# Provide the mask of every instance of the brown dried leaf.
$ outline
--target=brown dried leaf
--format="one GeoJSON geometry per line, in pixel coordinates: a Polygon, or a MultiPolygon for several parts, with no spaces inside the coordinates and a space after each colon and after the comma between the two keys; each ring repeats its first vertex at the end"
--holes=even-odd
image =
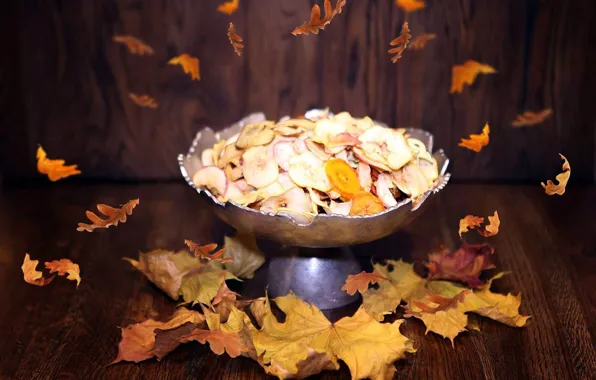
{"type": "Polygon", "coordinates": [[[418,36],[411,40],[408,46],[409,50],[419,50],[423,49],[428,41],[435,39],[437,35],[432,33],[427,33],[418,36]]]}
{"type": "Polygon", "coordinates": [[[545,190],[546,194],[551,195],[557,194],[562,195],[565,193],[566,187],[570,177],[570,165],[566,157],[561,154],[559,154],[564,161],[562,168],[563,172],[557,175],[556,179],[559,183],[555,185],[551,180],[547,180],[547,184],[541,183],[542,186],[545,190]]]}
{"type": "Polygon", "coordinates": [[[132,101],[136,104],[143,107],[152,108],[154,109],[158,107],[158,104],[156,100],[148,95],[138,95],[133,93],[129,93],[129,96],[132,101]]]}
{"type": "Polygon", "coordinates": [[[221,4],[217,7],[217,11],[229,15],[233,14],[238,9],[239,5],[239,0],[230,0],[221,4]]]}
{"type": "Polygon", "coordinates": [[[319,30],[324,30],[324,27],[329,24],[334,17],[342,12],[342,7],[345,6],[346,0],[337,0],[335,8],[332,8],[330,0],[324,0],[325,17],[321,19],[321,11],[319,5],[315,5],[312,7],[310,21],[299,27],[295,28],[292,32],[293,35],[305,34],[306,35],[310,33],[314,34],[318,34],[319,30]]]}
{"type": "Polygon", "coordinates": [[[130,35],[117,35],[113,37],[113,41],[119,43],[126,45],[130,53],[142,56],[146,54],[148,55],[152,55],[155,53],[152,47],[138,39],[130,35]]]}
{"type": "Polygon", "coordinates": [[[39,260],[31,260],[29,255],[27,252],[25,255],[24,261],[21,268],[23,272],[25,282],[35,285],[40,286],[44,286],[50,283],[56,276],[53,276],[48,278],[44,278],[42,272],[36,270],[39,260]]]}
{"type": "Polygon", "coordinates": [[[230,258],[225,258],[223,257],[227,249],[223,248],[216,251],[217,247],[217,244],[212,243],[202,246],[199,245],[190,240],[185,240],[185,244],[189,247],[190,251],[195,255],[193,256],[210,261],[213,260],[218,261],[221,263],[226,263],[234,261],[230,258]]]}
{"type": "Polygon", "coordinates": [[[460,220],[459,225],[459,236],[461,237],[463,233],[467,232],[471,228],[473,229],[480,226],[484,221],[484,218],[475,216],[473,215],[467,215],[462,219],[460,220]]]}
{"type": "Polygon", "coordinates": [[[472,287],[480,286],[484,283],[479,279],[481,272],[487,269],[494,268],[492,261],[492,257],[494,250],[489,244],[470,245],[462,241],[461,247],[457,250],[451,253],[446,247],[440,247],[436,250],[428,254],[428,262],[426,265],[429,270],[428,279],[439,280],[448,280],[461,281],[472,287]]]}
{"type": "Polygon", "coordinates": [[[190,75],[192,80],[200,80],[199,59],[188,54],[184,53],[169,60],[168,64],[172,65],[179,64],[183,69],[185,73],[190,75]]]}
{"type": "Polygon", "coordinates": [[[488,145],[490,140],[489,138],[490,128],[488,123],[486,123],[483,129],[481,134],[471,134],[468,140],[463,137],[458,145],[466,148],[476,152],[480,152],[484,146],[488,145]]]}
{"type": "Polygon", "coordinates": [[[241,43],[243,40],[236,32],[234,26],[232,22],[230,22],[228,31],[227,35],[230,42],[234,48],[234,50],[238,56],[242,56],[242,50],[245,46],[241,43]]]}
{"type": "Polygon", "coordinates": [[[235,237],[224,236],[224,246],[226,250],[226,257],[229,257],[231,261],[224,265],[225,269],[240,278],[252,279],[256,270],[265,262],[264,254],[260,251],[254,236],[246,233],[237,232],[235,237]]]}
{"type": "Polygon", "coordinates": [[[485,237],[490,237],[496,235],[499,231],[500,224],[500,220],[497,211],[495,211],[493,216],[488,216],[489,224],[484,227],[486,228],[482,229],[478,229],[477,232],[481,235],[485,237]]]}
{"type": "Polygon", "coordinates": [[[72,280],[77,282],[77,288],[81,281],[79,264],[74,263],[68,259],[61,259],[59,260],[55,260],[45,263],[45,267],[50,270],[50,273],[56,272],[60,276],[68,275],[67,278],[68,280],[72,280]]]}
{"type": "Polygon", "coordinates": [[[36,154],[37,162],[37,166],[38,172],[42,174],[46,174],[50,180],[54,182],[61,179],[68,177],[72,175],[81,174],[81,171],[77,169],[77,165],[73,165],[65,166],[65,161],[60,159],[52,160],[54,159],[48,159],[46,153],[43,148],[39,146],[36,154]]]}
{"type": "Polygon", "coordinates": [[[458,92],[462,92],[464,85],[471,85],[479,74],[489,74],[496,73],[496,71],[492,66],[472,60],[468,60],[462,65],[454,65],[452,69],[452,82],[450,92],[452,94],[458,92]]]}
{"type": "Polygon", "coordinates": [[[522,114],[516,116],[516,120],[515,120],[510,124],[514,127],[532,126],[539,124],[543,122],[552,115],[553,112],[551,108],[536,112],[526,111],[522,114]]]}
{"type": "Polygon", "coordinates": [[[408,22],[404,22],[402,26],[401,33],[398,37],[394,39],[390,42],[390,46],[397,46],[387,51],[391,54],[396,54],[391,59],[394,64],[401,58],[403,53],[408,46],[409,42],[411,38],[410,30],[408,26],[408,22]]]}
{"type": "Polygon", "coordinates": [[[431,314],[435,314],[440,311],[446,311],[457,307],[459,303],[463,302],[465,296],[471,293],[471,290],[464,290],[454,297],[450,298],[430,293],[426,294],[423,299],[417,300],[413,300],[413,304],[417,306],[420,310],[420,312],[414,312],[407,306],[405,307],[406,317],[415,316],[419,316],[423,313],[431,314]]]}
{"type": "Polygon", "coordinates": [[[423,1],[419,0],[396,0],[396,5],[401,8],[407,13],[416,11],[425,8],[425,4],[423,1]]]}
{"type": "Polygon", "coordinates": [[[81,232],[84,231],[92,232],[95,228],[108,228],[111,226],[116,226],[120,223],[125,223],[127,220],[127,215],[131,215],[133,210],[139,203],[139,199],[138,198],[128,202],[120,208],[116,208],[103,204],[98,204],[97,208],[99,212],[107,217],[106,219],[102,219],[96,214],[90,211],[86,211],[86,215],[93,224],[78,223],[77,231],[81,232]]]}
{"type": "Polygon", "coordinates": [[[350,295],[354,295],[358,291],[363,294],[368,288],[370,284],[380,283],[389,279],[380,275],[376,273],[369,273],[362,271],[361,273],[354,275],[349,275],[341,289],[346,292],[350,295]]]}

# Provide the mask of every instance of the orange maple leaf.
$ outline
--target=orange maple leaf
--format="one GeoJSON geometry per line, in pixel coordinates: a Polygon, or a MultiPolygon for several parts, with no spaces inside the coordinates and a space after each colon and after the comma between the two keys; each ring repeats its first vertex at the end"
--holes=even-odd
{"type": "Polygon", "coordinates": [[[471,134],[469,139],[462,138],[458,145],[469,149],[476,152],[480,152],[485,145],[486,147],[489,143],[489,138],[490,128],[487,122],[483,129],[481,134],[471,134]]]}
{"type": "Polygon", "coordinates": [[[217,7],[217,11],[229,15],[233,14],[234,12],[238,10],[239,4],[239,0],[230,0],[226,2],[225,2],[217,7]]]}
{"type": "Polygon", "coordinates": [[[191,56],[185,53],[184,53],[169,60],[168,64],[172,65],[179,64],[183,69],[185,73],[190,75],[193,80],[200,80],[199,63],[199,59],[191,56]]]}
{"type": "Polygon", "coordinates": [[[426,6],[424,2],[419,0],[396,0],[395,2],[397,6],[403,9],[407,13],[416,11],[422,9],[426,6]]]}
{"type": "Polygon", "coordinates": [[[324,30],[324,27],[329,24],[334,17],[342,12],[342,7],[345,6],[346,0],[337,0],[335,8],[332,8],[330,0],[325,0],[324,3],[325,16],[321,19],[321,10],[319,6],[315,4],[312,8],[310,20],[301,26],[296,28],[291,32],[293,35],[304,34],[306,35],[310,33],[314,34],[318,34],[319,30],[324,30]]]}
{"type": "Polygon", "coordinates": [[[426,33],[418,36],[411,40],[408,46],[409,50],[419,50],[423,49],[428,41],[435,39],[437,35],[435,34],[430,33],[426,33]]]}
{"type": "Polygon", "coordinates": [[[64,166],[65,162],[64,160],[58,159],[55,160],[47,158],[47,154],[40,145],[37,150],[36,156],[37,160],[37,168],[39,173],[48,175],[49,179],[54,182],[63,178],[68,177],[72,175],[81,174],[81,171],[77,169],[77,165],[64,166]]]}
{"type": "Polygon", "coordinates": [[[350,295],[354,295],[358,291],[363,294],[368,288],[370,284],[380,283],[388,280],[387,278],[376,273],[369,273],[362,271],[361,273],[354,275],[349,275],[346,280],[345,284],[342,286],[341,290],[346,291],[350,295]]]}
{"type": "Polygon", "coordinates": [[[90,211],[86,211],[86,215],[93,224],[78,223],[77,232],[86,231],[91,232],[97,228],[107,228],[111,226],[117,226],[119,222],[124,223],[127,221],[127,215],[131,215],[133,210],[139,203],[139,199],[135,199],[128,202],[120,208],[116,208],[103,204],[98,204],[97,208],[99,212],[107,217],[106,219],[102,219],[96,214],[90,211]]]}
{"type": "Polygon", "coordinates": [[[488,216],[489,224],[482,229],[476,228],[481,226],[482,223],[484,223],[484,218],[471,215],[466,215],[459,223],[459,233],[460,237],[470,229],[476,229],[479,234],[485,237],[490,237],[495,235],[499,232],[500,222],[499,216],[497,211],[495,211],[493,216],[488,216]]]}
{"type": "Polygon", "coordinates": [[[113,37],[113,41],[119,43],[126,45],[130,53],[137,55],[152,55],[155,53],[152,47],[138,39],[130,35],[117,35],[113,37]]]}
{"type": "Polygon", "coordinates": [[[230,22],[228,32],[227,34],[230,42],[234,48],[235,53],[240,56],[242,55],[242,50],[244,47],[244,45],[240,43],[244,40],[235,32],[234,24],[230,22]]]}
{"type": "Polygon", "coordinates": [[[530,126],[536,125],[541,123],[551,116],[553,112],[551,108],[536,112],[526,111],[522,114],[516,116],[516,120],[515,120],[510,124],[515,127],[530,126]]]}
{"type": "Polygon", "coordinates": [[[57,272],[58,275],[63,276],[68,274],[67,279],[72,280],[77,282],[77,289],[81,281],[79,264],[74,263],[68,259],[61,259],[59,260],[55,260],[45,263],[45,267],[50,270],[50,273],[57,272]]]}
{"type": "Polygon", "coordinates": [[[546,186],[544,183],[540,183],[545,190],[546,194],[551,195],[557,194],[562,195],[565,193],[566,187],[570,177],[570,165],[566,157],[561,154],[559,154],[564,161],[562,168],[563,172],[557,175],[556,178],[559,184],[555,185],[551,180],[547,180],[546,186]]]}
{"type": "Polygon", "coordinates": [[[408,44],[411,38],[410,30],[406,21],[402,26],[401,33],[398,37],[394,39],[390,42],[390,46],[397,46],[387,51],[391,54],[396,54],[391,59],[394,64],[401,58],[403,53],[408,46],[408,44]]]}
{"type": "Polygon", "coordinates": [[[158,104],[156,100],[148,95],[137,95],[133,93],[129,93],[129,96],[134,103],[140,106],[145,107],[152,108],[154,109],[158,107],[158,104]]]}
{"type": "Polygon", "coordinates": [[[420,313],[429,313],[434,314],[440,311],[445,311],[457,307],[459,303],[463,302],[465,297],[473,292],[467,288],[454,297],[450,298],[435,294],[430,293],[420,300],[413,300],[413,304],[420,308],[422,312],[413,312],[410,308],[409,303],[405,308],[405,317],[420,315],[420,313]],[[425,301],[435,304],[438,306],[430,306],[425,301]]]}
{"type": "Polygon", "coordinates": [[[461,237],[463,233],[467,233],[470,228],[473,229],[480,226],[484,221],[484,217],[479,217],[472,215],[467,215],[462,219],[460,220],[459,225],[459,236],[461,237]]]}
{"type": "Polygon", "coordinates": [[[223,257],[227,249],[222,248],[214,252],[217,248],[217,244],[213,243],[201,246],[194,242],[190,240],[185,240],[185,244],[187,245],[189,249],[195,256],[209,261],[214,260],[218,261],[222,263],[228,263],[234,261],[230,258],[225,258],[223,257]]]}
{"type": "Polygon", "coordinates": [[[479,74],[490,74],[498,72],[491,66],[472,60],[468,60],[462,65],[454,65],[452,69],[452,82],[450,92],[452,94],[458,92],[462,92],[464,85],[471,85],[479,74]]]}
{"type": "Polygon", "coordinates": [[[29,255],[27,252],[25,255],[24,261],[21,268],[23,272],[25,282],[35,285],[40,286],[44,286],[50,283],[56,276],[53,276],[48,278],[44,278],[42,272],[36,270],[39,260],[31,260],[29,255]]]}

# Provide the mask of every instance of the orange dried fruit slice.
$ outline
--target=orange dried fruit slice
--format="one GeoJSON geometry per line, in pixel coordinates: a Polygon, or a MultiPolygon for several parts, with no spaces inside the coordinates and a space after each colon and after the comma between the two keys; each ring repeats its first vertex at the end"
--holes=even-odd
{"type": "Polygon", "coordinates": [[[336,158],[328,160],[325,164],[325,171],[333,189],[340,193],[344,198],[351,199],[357,192],[361,190],[360,182],[358,174],[346,161],[336,158]]]}
{"type": "Polygon", "coordinates": [[[351,216],[364,215],[372,215],[380,212],[384,210],[385,208],[379,198],[366,191],[358,191],[354,196],[352,200],[352,204],[349,215],[351,216]]]}

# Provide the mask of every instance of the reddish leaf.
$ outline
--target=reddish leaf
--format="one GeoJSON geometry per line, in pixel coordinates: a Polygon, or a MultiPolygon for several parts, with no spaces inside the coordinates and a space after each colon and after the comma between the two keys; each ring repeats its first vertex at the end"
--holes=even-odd
{"type": "Polygon", "coordinates": [[[306,35],[310,33],[314,34],[318,34],[319,30],[324,30],[324,27],[329,24],[334,17],[342,12],[342,7],[345,6],[346,0],[337,0],[335,9],[333,9],[329,0],[324,0],[325,15],[321,20],[321,10],[319,6],[315,4],[312,8],[311,13],[311,17],[309,21],[301,26],[296,28],[292,32],[293,35],[305,34],[306,35]]]}
{"type": "Polygon", "coordinates": [[[483,283],[479,278],[481,271],[495,267],[492,263],[492,257],[494,250],[489,244],[470,245],[463,241],[461,246],[457,251],[451,252],[443,246],[436,251],[429,253],[427,266],[429,270],[429,279],[438,280],[451,280],[460,281],[465,283],[472,287],[483,285],[483,283]]]}
{"type": "Polygon", "coordinates": [[[395,54],[391,59],[394,64],[401,58],[403,53],[408,46],[409,42],[411,38],[410,30],[407,22],[404,22],[402,26],[401,33],[398,37],[394,39],[390,42],[390,46],[397,46],[387,51],[392,55],[395,54]]]}

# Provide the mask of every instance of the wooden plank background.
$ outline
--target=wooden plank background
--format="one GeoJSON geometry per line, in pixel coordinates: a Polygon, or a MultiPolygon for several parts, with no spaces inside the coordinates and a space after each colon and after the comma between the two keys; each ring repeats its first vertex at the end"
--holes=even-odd
{"type": "Polygon", "coordinates": [[[432,131],[451,159],[455,181],[537,181],[555,177],[562,165],[557,153],[565,153],[572,165],[572,181],[592,182],[596,175],[596,119],[592,97],[596,82],[593,70],[596,65],[596,0],[427,0],[427,8],[407,15],[390,0],[348,0],[346,10],[317,36],[292,36],[290,30],[308,20],[313,0],[240,0],[240,9],[230,17],[215,11],[221,0],[26,0],[5,6],[2,16],[4,53],[0,61],[0,124],[0,169],[7,178],[35,178],[35,148],[41,143],[50,155],[78,164],[87,178],[110,179],[178,179],[177,154],[186,151],[194,134],[202,125],[223,126],[253,111],[263,111],[271,118],[301,113],[309,107],[328,106],[334,111],[347,110],[358,116],[368,115],[394,126],[418,126],[432,131]],[[407,20],[414,35],[431,31],[439,36],[422,51],[407,51],[398,63],[393,65],[387,52],[389,41],[399,34],[402,23],[407,20]],[[481,77],[461,94],[449,95],[452,66],[473,59],[493,65],[499,74],[481,77]],[[555,115],[539,127],[518,129],[509,126],[517,113],[551,107],[555,115]],[[478,154],[456,146],[460,138],[479,131],[487,120],[491,125],[491,145],[478,154]],[[157,53],[148,57],[131,56],[123,46],[111,42],[115,34],[131,34],[149,43],[157,53]],[[178,66],[167,66],[168,59],[185,51],[200,58],[202,81],[191,81],[178,66]],[[245,55],[237,57],[226,38],[227,23],[232,21],[245,41],[245,55]],[[128,92],[147,93],[161,102],[157,110],[138,107],[128,99],[128,92]]]}

